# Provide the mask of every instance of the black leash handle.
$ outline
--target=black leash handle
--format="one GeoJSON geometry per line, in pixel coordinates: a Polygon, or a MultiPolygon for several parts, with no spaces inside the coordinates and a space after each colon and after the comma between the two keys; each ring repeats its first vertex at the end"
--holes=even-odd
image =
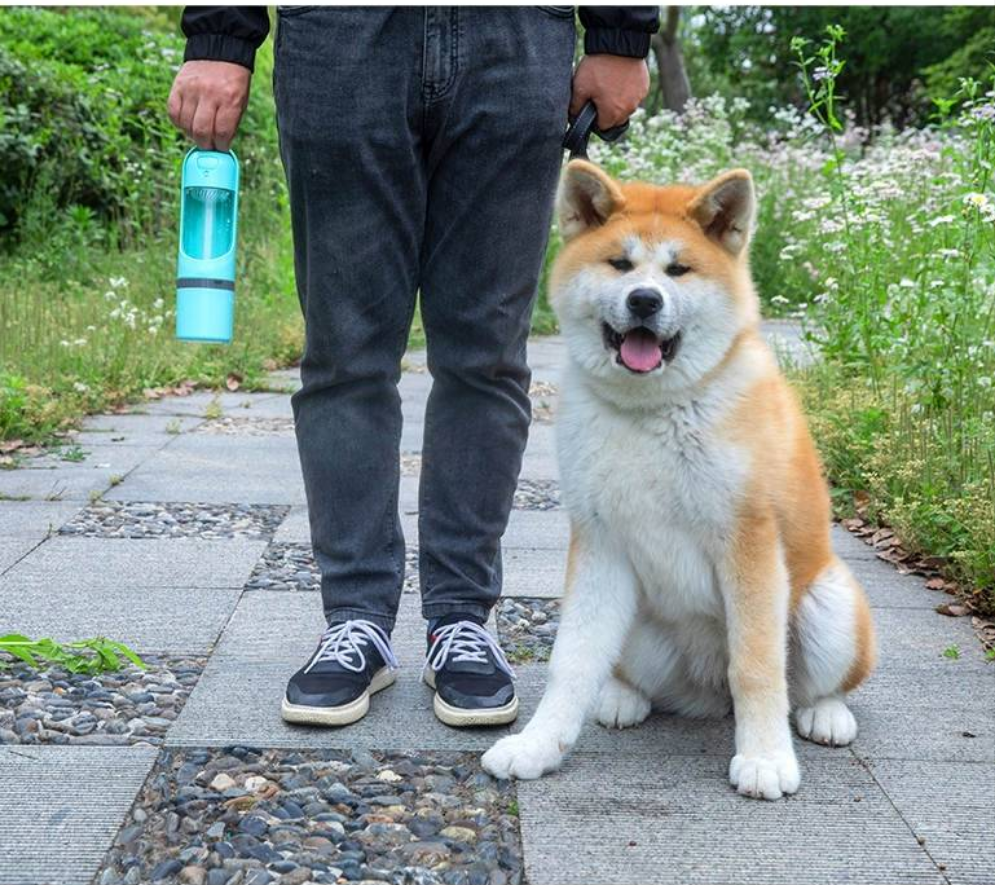
{"type": "Polygon", "coordinates": [[[603,131],[596,127],[597,111],[595,104],[589,100],[585,104],[575,118],[571,121],[562,143],[563,148],[570,152],[570,159],[580,158],[586,159],[588,155],[588,144],[592,134],[597,134],[604,142],[611,143],[616,141],[629,129],[629,121],[603,131]]]}

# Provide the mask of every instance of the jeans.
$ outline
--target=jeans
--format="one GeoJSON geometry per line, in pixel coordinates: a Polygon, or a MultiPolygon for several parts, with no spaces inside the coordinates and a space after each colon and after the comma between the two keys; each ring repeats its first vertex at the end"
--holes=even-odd
{"type": "Polygon", "coordinates": [[[528,8],[288,8],[279,12],[274,79],[281,150],[289,187],[298,291],[307,329],[301,388],[292,402],[326,620],[361,618],[392,629],[404,578],[405,544],[398,515],[399,449],[402,419],[397,381],[418,294],[433,384],[426,409],[419,495],[419,562],[424,617],[437,618],[456,611],[486,618],[501,590],[500,539],[507,525],[531,418],[526,347],[532,307],[547,239],[568,106],[575,37],[572,10],[528,8]]]}

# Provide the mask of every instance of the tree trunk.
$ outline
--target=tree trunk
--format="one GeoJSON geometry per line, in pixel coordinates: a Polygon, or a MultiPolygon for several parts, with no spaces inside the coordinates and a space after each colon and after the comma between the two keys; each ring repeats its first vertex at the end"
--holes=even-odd
{"type": "Polygon", "coordinates": [[[663,107],[676,112],[682,112],[692,94],[677,33],[679,23],[681,6],[667,6],[666,11],[665,27],[652,38],[652,47],[657,63],[660,91],[663,107]]]}

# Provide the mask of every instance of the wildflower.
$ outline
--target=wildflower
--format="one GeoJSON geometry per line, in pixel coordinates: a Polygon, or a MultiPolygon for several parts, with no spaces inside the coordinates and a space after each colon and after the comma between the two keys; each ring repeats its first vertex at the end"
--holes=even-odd
{"type": "Polygon", "coordinates": [[[89,386],[81,382],[77,381],[73,383],[73,389],[80,393],[85,393],[89,391],[89,386]]]}
{"type": "Polygon", "coordinates": [[[966,195],[963,199],[965,204],[979,209],[986,207],[989,203],[989,199],[984,193],[973,192],[966,195]]]}
{"type": "Polygon", "coordinates": [[[955,221],[955,217],[951,215],[946,215],[934,218],[929,221],[927,225],[931,228],[934,228],[940,225],[945,225],[953,223],[955,221]]]}
{"type": "Polygon", "coordinates": [[[112,289],[116,289],[124,287],[128,285],[128,280],[124,277],[112,277],[108,280],[112,289]]]}

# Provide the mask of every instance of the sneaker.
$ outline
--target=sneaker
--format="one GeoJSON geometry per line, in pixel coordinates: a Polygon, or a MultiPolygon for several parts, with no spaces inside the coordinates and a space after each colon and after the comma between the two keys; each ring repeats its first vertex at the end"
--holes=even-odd
{"type": "Polygon", "coordinates": [[[368,713],[371,695],[393,684],[398,665],[386,633],[371,622],[363,620],[349,620],[332,624],[322,636],[317,649],[306,665],[296,672],[289,681],[281,709],[283,719],[288,722],[313,725],[340,726],[356,722],[368,713]]]}
{"type": "Polygon", "coordinates": [[[459,726],[497,725],[513,722],[517,716],[519,703],[513,684],[514,674],[496,640],[486,628],[471,620],[454,620],[448,623],[444,619],[429,635],[429,649],[423,673],[423,680],[435,690],[434,709],[436,716],[446,725],[459,726]]]}

